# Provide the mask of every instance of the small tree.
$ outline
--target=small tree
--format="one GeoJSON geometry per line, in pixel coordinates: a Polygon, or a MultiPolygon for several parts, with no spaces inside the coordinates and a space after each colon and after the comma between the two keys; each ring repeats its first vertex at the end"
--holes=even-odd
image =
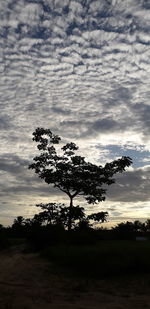
{"type": "Polygon", "coordinates": [[[15,219],[14,220],[14,221],[12,225],[12,230],[17,237],[21,237],[24,236],[24,228],[25,218],[24,220],[23,216],[19,216],[15,219]]]}
{"type": "Polygon", "coordinates": [[[44,210],[37,215],[35,216],[39,217],[39,220],[41,217],[41,225],[42,223],[46,225],[49,224],[58,224],[60,216],[60,210],[62,205],[63,207],[63,204],[49,203],[45,203],[47,204],[40,203],[35,206],[42,208],[40,209],[44,210]]]}
{"type": "Polygon", "coordinates": [[[33,158],[34,163],[30,164],[28,168],[34,169],[41,179],[44,179],[46,183],[52,185],[57,188],[63,192],[68,196],[70,200],[69,211],[68,226],[68,230],[71,230],[72,225],[73,207],[73,199],[77,196],[81,195],[86,199],[89,204],[93,203],[94,204],[105,200],[106,189],[106,185],[112,185],[115,181],[113,177],[117,172],[122,173],[132,162],[131,157],[123,157],[110,163],[108,163],[103,167],[100,165],[98,166],[89,162],[86,162],[84,157],[75,155],[75,153],[78,149],[75,143],[68,143],[61,148],[62,153],[58,154],[57,148],[53,146],[60,143],[61,139],[58,135],[53,134],[50,129],[38,128],[33,133],[33,141],[38,143],[37,147],[41,153],[40,155],[33,158]],[[102,186],[105,185],[105,188],[102,186]]]}
{"type": "MultiPolygon", "coordinates": [[[[69,215],[70,211],[70,207],[65,206],[65,204],[55,203],[47,203],[45,204],[41,203],[36,205],[36,206],[41,208],[43,211],[38,214],[35,214],[32,220],[30,220],[30,223],[34,224],[43,225],[49,225],[47,224],[54,225],[60,225],[64,227],[65,229],[68,225],[69,215]]],[[[75,228],[79,226],[84,224],[85,227],[85,221],[87,225],[92,226],[89,221],[99,222],[102,223],[106,221],[108,216],[108,212],[101,212],[95,213],[88,215],[86,215],[84,208],[77,205],[78,206],[72,207],[72,226],[75,228]]]]}
{"type": "MultiPolygon", "coordinates": [[[[38,222],[41,225],[49,225],[47,224],[54,225],[60,225],[64,227],[67,227],[68,222],[69,218],[69,207],[65,206],[64,204],[56,203],[50,203],[44,204],[43,203],[35,205],[43,209],[43,211],[33,217],[32,221],[38,222]]],[[[85,217],[84,208],[77,206],[76,207],[72,207],[72,225],[75,225],[75,221],[78,221],[84,218],[85,217]]]]}
{"type": "Polygon", "coordinates": [[[150,219],[147,219],[145,223],[146,231],[149,232],[150,232],[150,219]]]}

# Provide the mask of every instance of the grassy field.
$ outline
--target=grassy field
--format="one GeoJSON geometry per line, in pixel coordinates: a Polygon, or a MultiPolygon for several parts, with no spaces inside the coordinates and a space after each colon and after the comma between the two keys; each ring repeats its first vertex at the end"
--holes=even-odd
{"type": "Polygon", "coordinates": [[[67,270],[77,275],[95,277],[99,278],[109,276],[116,276],[129,274],[133,274],[150,273],[150,242],[126,241],[101,241],[94,245],[80,246],[58,245],[53,247],[47,248],[44,252],[45,257],[49,260],[54,262],[56,266],[63,267],[61,268],[67,270]]]}

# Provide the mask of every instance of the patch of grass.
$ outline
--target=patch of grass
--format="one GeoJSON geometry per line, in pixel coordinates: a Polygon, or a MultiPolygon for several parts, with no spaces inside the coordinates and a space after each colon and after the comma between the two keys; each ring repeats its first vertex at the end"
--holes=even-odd
{"type": "Polygon", "coordinates": [[[59,245],[46,249],[44,253],[45,257],[60,267],[67,270],[71,270],[75,274],[93,277],[101,277],[123,275],[127,274],[150,273],[150,242],[121,241],[102,241],[97,244],[85,246],[59,245]]]}

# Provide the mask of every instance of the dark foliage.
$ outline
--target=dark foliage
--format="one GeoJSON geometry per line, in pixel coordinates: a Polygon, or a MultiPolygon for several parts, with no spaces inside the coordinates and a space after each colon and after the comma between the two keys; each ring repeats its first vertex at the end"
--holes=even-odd
{"type": "Polygon", "coordinates": [[[10,243],[7,233],[7,229],[5,228],[0,224],[0,250],[7,248],[10,244],[10,243]]]}
{"type": "MultiPolygon", "coordinates": [[[[45,204],[41,203],[42,204],[37,204],[36,206],[41,208],[44,210],[37,215],[35,215],[32,221],[36,220],[41,225],[54,224],[58,224],[65,228],[68,226],[68,222],[70,213],[70,207],[66,207],[64,204],[56,203],[49,203],[45,204]]],[[[75,227],[76,225],[76,221],[80,221],[84,219],[85,217],[84,208],[77,206],[76,207],[72,206],[71,212],[72,220],[72,226],[75,227]]]]}
{"type": "Polygon", "coordinates": [[[135,222],[128,222],[130,221],[120,223],[112,229],[113,235],[114,233],[114,238],[119,239],[125,240],[130,239],[134,239],[139,236],[140,237],[145,237],[149,238],[150,234],[150,220],[148,220],[144,223],[143,223],[138,220],[133,221],[135,222]]]}
{"type": "Polygon", "coordinates": [[[77,195],[81,195],[85,198],[88,203],[93,203],[94,204],[105,200],[106,189],[106,185],[111,185],[116,181],[113,177],[117,172],[121,173],[126,170],[124,169],[131,165],[132,161],[130,157],[123,157],[110,163],[108,163],[103,167],[100,165],[98,166],[89,162],[86,162],[84,157],[76,155],[74,154],[78,149],[75,143],[68,143],[61,148],[61,155],[57,150],[54,144],[59,144],[61,140],[60,136],[55,135],[48,129],[41,128],[37,128],[33,134],[33,141],[38,143],[37,147],[41,154],[33,158],[34,163],[30,164],[29,168],[34,169],[41,179],[44,179],[46,183],[52,185],[60,190],[65,193],[69,197],[70,201],[68,222],[67,225],[70,231],[72,227],[73,205],[73,200],[77,195]]]}

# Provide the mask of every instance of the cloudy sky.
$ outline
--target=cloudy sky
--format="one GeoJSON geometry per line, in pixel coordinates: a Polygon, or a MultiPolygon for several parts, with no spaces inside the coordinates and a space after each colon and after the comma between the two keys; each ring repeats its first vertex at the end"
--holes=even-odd
{"type": "MultiPolygon", "coordinates": [[[[18,214],[27,217],[32,216],[38,210],[34,205],[40,202],[58,201],[67,202],[66,197],[51,189],[27,168],[36,152],[36,146],[32,141],[32,132],[38,127],[50,128],[53,132],[62,136],[64,142],[72,141],[78,143],[81,152],[88,160],[101,165],[125,155],[130,156],[133,160],[133,164],[126,173],[119,175],[115,184],[109,188],[106,201],[94,206],[94,211],[104,210],[109,212],[109,219],[111,223],[132,219],[147,219],[150,215],[150,199],[149,195],[150,173],[150,12],[150,0],[62,0],[0,0],[0,48],[1,52],[0,67],[1,74],[0,81],[0,100],[1,104],[0,125],[1,137],[0,160],[1,175],[0,180],[1,201],[0,206],[0,224],[10,224],[18,214]]],[[[84,199],[75,203],[85,205],[84,199]]],[[[91,205],[86,208],[92,212],[91,205]]]]}

